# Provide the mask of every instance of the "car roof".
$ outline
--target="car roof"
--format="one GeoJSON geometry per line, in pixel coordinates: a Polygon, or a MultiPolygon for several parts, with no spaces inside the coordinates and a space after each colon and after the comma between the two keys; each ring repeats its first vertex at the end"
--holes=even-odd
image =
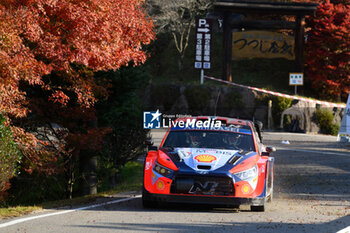
{"type": "Polygon", "coordinates": [[[191,117],[177,118],[176,120],[196,119],[203,120],[212,119],[212,120],[214,119],[225,122],[226,125],[234,124],[235,125],[242,125],[249,126],[253,127],[253,122],[249,120],[245,120],[236,118],[223,117],[219,116],[193,116],[191,117]]]}

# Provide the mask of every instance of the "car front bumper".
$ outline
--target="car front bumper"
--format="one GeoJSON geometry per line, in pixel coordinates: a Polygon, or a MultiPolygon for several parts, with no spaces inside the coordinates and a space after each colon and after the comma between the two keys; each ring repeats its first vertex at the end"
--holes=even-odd
{"type": "Polygon", "coordinates": [[[204,195],[197,195],[175,194],[158,194],[150,193],[144,189],[142,197],[144,200],[151,201],[170,203],[175,203],[198,204],[222,205],[230,206],[243,205],[261,206],[266,203],[266,197],[247,198],[218,196],[204,195]]]}

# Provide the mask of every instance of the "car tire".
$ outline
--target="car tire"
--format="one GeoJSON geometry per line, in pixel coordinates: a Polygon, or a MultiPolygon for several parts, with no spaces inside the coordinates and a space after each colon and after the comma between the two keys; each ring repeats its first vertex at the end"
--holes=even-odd
{"type": "Polygon", "coordinates": [[[142,196],[142,202],[143,208],[156,208],[158,206],[158,202],[154,200],[148,198],[147,192],[143,187],[142,196]]]}
{"type": "Polygon", "coordinates": [[[258,212],[264,212],[265,210],[265,205],[260,205],[262,206],[251,206],[251,211],[258,212]]]}
{"type": "Polygon", "coordinates": [[[270,184],[266,186],[269,187],[270,187],[269,190],[269,192],[267,196],[267,202],[272,202],[273,200],[273,189],[274,185],[273,176],[273,172],[272,174],[269,170],[268,183],[270,184]]]}

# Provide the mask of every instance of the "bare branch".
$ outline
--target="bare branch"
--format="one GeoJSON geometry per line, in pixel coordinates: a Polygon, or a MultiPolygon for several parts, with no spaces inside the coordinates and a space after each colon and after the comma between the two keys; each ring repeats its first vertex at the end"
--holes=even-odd
{"type": "Polygon", "coordinates": [[[147,0],[146,3],[147,10],[149,14],[153,19],[155,23],[158,33],[162,32],[166,32],[171,33],[174,39],[175,45],[180,57],[183,58],[184,55],[189,43],[189,39],[191,30],[195,25],[195,17],[201,15],[207,11],[211,7],[212,1],[208,0],[147,0]]]}

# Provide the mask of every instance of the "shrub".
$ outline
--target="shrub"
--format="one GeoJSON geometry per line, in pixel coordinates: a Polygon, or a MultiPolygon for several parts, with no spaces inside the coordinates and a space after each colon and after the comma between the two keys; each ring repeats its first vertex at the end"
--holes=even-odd
{"type": "Polygon", "coordinates": [[[11,205],[35,205],[47,201],[52,201],[67,198],[67,190],[65,184],[65,178],[63,173],[59,174],[52,175],[40,174],[35,171],[30,174],[24,171],[21,171],[21,174],[13,179],[11,179],[11,189],[8,191],[9,195],[6,201],[11,205]]]}
{"type": "Polygon", "coordinates": [[[336,136],[338,134],[340,127],[339,125],[334,123],[335,124],[331,124],[329,128],[329,134],[336,136]]]}
{"type": "Polygon", "coordinates": [[[10,186],[9,179],[14,176],[16,172],[19,167],[18,164],[21,158],[21,154],[17,147],[16,143],[14,142],[11,130],[9,127],[5,126],[5,121],[4,117],[0,114],[0,200],[4,199],[5,192],[10,186]]]}
{"type": "Polygon", "coordinates": [[[272,113],[275,125],[279,125],[280,120],[281,116],[281,115],[283,112],[285,110],[290,107],[291,103],[292,103],[292,99],[280,97],[278,96],[274,96],[272,99],[272,113]]]}
{"type": "Polygon", "coordinates": [[[333,121],[334,117],[331,111],[327,109],[318,109],[316,112],[316,117],[318,124],[320,128],[320,132],[326,134],[337,135],[337,134],[339,130],[339,125],[335,124],[333,124],[333,121]]]}
{"type": "Polygon", "coordinates": [[[260,105],[264,105],[267,106],[270,99],[271,101],[272,99],[272,110],[273,120],[275,125],[279,125],[280,123],[281,115],[283,112],[285,110],[291,106],[292,100],[292,99],[276,96],[272,96],[264,94],[263,94],[261,95],[260,95],[256,98],[255,103],[256,106],[260,105]]]}

